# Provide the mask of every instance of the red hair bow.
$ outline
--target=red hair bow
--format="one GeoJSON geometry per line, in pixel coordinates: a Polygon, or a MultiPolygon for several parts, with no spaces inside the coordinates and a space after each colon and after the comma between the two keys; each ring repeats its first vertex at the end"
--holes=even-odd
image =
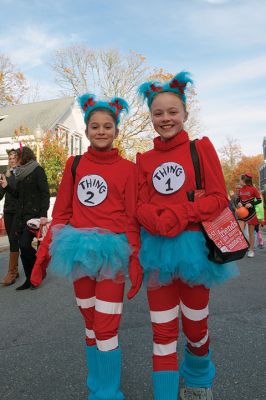
{"type": "Polygon", "coordinates": [[[109,104],[111,107],[115,107],[116,109],[116,117],[118,117],[119,113],[119,111],[123,110],[123,106],[119,104],[119,101],[118,100],[114,100],[116,101],[112,103],[113,102],[109,102],[109,104]]]}
{"type": "Polygon", "coordinates": [[[83,107],[84,112],[86,112],[86,111],[89,106],[91,107],[95,105],[96,104],[95,100],[94,102],[92,97],[90,97],[86,102],[83,107]]]}
{"type": "Polygon", "coordinates": [[[184,95],[184,89],[185,89],[187,84],[186,83],[182,83],[180,82],[176,79],[175,79],[170,83],[170,87],[173,88],[178,88],[182,95],[183,93],[184,95]]]}
{"type": "Polygon", "coordinates": [[[157,87],[153,84],[151,84],[150,89],[154,92],[161,92],[163,89],[163,87],[159,86],[157,87]]]}

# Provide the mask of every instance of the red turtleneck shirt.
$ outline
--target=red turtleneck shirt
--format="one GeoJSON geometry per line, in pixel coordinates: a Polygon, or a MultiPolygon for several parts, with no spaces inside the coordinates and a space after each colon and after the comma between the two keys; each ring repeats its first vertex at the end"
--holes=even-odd
{"type": "Polygon", "coordinates": [[[52,225],[70,223],[73,227],[80,228],[92,228],[97,227],[107,229],[115,233],[126,233],[129,241],[130,245],[137,249],[139,248],[139,228],[135,216],[136,197],[135,172],[135,165],[131,162],[122,158],[118,153],[117,148],[110,151],[97,151],[89,147],[87,152],[83,154],[76,170],[75,183],[73,180],[71,169],[74,157],[70,157],[67,161],[62,180],[60,185],[52,215],[53,218],[52,225]]]}
{"type": "MultiPolygon", "coordinates": [[[[182,131],[168,141],[162,141],[160,137],[154,138],[154,148],[146,153],[139,155],[137,159],[138,179],[138,210],[144,204],[149,204],[162,210],[167,209],[174,210],[175,214],[183,221],[181,225],[187,229],[199,229],[198,222],[214,219],[228,204],[227,194],[223,175],[218,157],[212,144],[208,138],[204,137],[196,142],[196,147],[199,155],[201,170],[202,185],[205,190],[205,197],[197,199],[194,203],[188,202],[187,193],[196,189],[195,175],[190,150],[190,141],[188,135],[185,131],[182,131]]],[[[145,212],[149,209],[147,207],[142,214],[146,220],[145,212]]],[[[140,217],[140,224],[143,219],[140,217]]]]}
{"type": "Polygon", "coordinates": [[[117,148],[104,152],[96,151],[89,147],[87,152],[82,156],[76,170],[75,183],[72,174],[71,169],[74,157],[70,157],[67,162],[57,196],[52,216],[53,218],[51,226],[40,246],[37,253],[37,259],[31,277],[31,282],[35,285],[39,285],[46,274],[46,269],[50,258],[49,253],[49,245],[51,240],[52,226],[59,224],[65,224],[69,223],[76,228],[103,228],[115,233],[125,233],[131,246],[134,250],[130,259],[129,272],[132,285],[127,298],[132,298],[140,288],[142,279],[142,271],[138,259],[138,254],[140,245],[139,232],[139,225],[136,218],[136,169],[135,164],[119,156],[117,148]]]}

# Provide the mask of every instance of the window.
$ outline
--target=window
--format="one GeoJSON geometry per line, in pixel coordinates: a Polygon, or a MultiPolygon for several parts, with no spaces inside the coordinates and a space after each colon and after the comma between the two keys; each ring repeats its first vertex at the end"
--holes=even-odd
{"type": "Polygon", "coordinates": [[[81,154],[81,138],[79,136],[75,136],[75,155],[77,155],[81,154]]]}
{"type": "Polygon", "coordinates": [[[67,148],[69,145],[69,132],[66,132],[65,135],[65,144],[67,148]]]}
{"type": "Polygon", "coordinates": [[[71,146],[70,151],[71,155],[74,155],[74,137],[75,136],[71,135],[71,146]]]}

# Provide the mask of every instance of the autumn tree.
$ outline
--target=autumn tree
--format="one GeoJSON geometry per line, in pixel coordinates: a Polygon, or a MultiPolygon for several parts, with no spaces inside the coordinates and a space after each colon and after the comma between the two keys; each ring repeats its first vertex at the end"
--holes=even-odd
{"type": "Polygon", "coordinates": [[[65,165],[68,155],[68,150],[65,144],[65,140],[64,136],[60,136],[57,132],[51,131],[47,131],[44,136],[42,143],[42,147],[40,155],[40,164],[42,165],[46,172],[49,186],[52,193],[56,193],[61,180],[65,165]]]}
{"type": "Polygon", "coordinates": [[[236,139],[231,137],[227,137],[226,142],[218,151],[220,158],[224,176],[226,185],[228,191],[233,190],[231,186],[233,174],[236,167],[240,161],[242,157],[243,156],[241,147],[239,143],[236,139]]]}
{"type": "Polygon", "coordinates": [[[7,56],[0,54],[0,106],[3,106],[20,103],[27,93],[30,87],[23,73],[19,71],[7,56]]]}
{"type": "MultiPolygon", "coordinates": [[[[76,45],[58,50],[54,55],[53,66],[56,82],[59,86],[61,91],[64,95],[79,95],[86,92],[97,93],[100,97],[109,98],[113,96],[117,96],[126,98],[130,106],[130,114],[128,118],[122,117],[120,127],[120,134],[116,142],[116,144],[122,152],[126,153],[129,158],[133,158],[137,150],[146,151],[146,146],[150,146],[151,141],[146,139],[153,137],[153,130],[151,125],[148,111],[136,94],[138,86],[146,80],[150,80],[155,79],[160,81],[164,81],[169,79],[173,76],[162,69],[153,69],[147,66],[145,57],[133,51],[124,57],[118,50],[113,49],[105,50],[94,50],[76,45]]],[[[195,93],[191,93],[191,98],[195,98],[195,93]]]]}
{"type": "Polygon", "coordinates": [[[249,173],[252,174],[253,179],[253,183],[258,189],[259,185],[259,168],[263,161],[263,157],[260,153],[259,155],[251,156],[243,156],[234,169],[231,174],[230,187],[233,190],[235,190],[236,185],[239,181],[240,176],[245,173],[249,173]]]}

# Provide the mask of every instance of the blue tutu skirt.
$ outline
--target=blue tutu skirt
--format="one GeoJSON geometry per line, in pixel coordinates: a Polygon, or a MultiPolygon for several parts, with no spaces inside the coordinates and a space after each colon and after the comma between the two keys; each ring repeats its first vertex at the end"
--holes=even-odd
{"type": "Polygon", "coordinates": [[[216,264],[208,259],[208,249],[206,246],[206,241],[204,235],[201,231],[186,231],[172,238],[150,235],[146,230],[142,229],[141,234],[141,240],[140,261],[143,268],[145,281],[148,288],[154,288],[171,283],[175,279],[179,278],[191,286],[199,285],[203,285],[208,288],[223,283],[229,279],[239,275],[239,270],[236,263],[216,264]]]}
{"type": "Polygon", "coordinates": [[[89,276],[94,279],[99,280],[107,279],[120,280],[124,277],[128,270],[129,258],[132,250],[129,245],[125,234],[116,234],[104,229],[96,228],[91,229],[81,228],[75,228],[69,225],[62,226],[55,226],[53,229],[53,239],[50,248],[51,260],[49,266],[51,272],[59,276],[63,276],[75,280],[85,276],[89,276]]]}

